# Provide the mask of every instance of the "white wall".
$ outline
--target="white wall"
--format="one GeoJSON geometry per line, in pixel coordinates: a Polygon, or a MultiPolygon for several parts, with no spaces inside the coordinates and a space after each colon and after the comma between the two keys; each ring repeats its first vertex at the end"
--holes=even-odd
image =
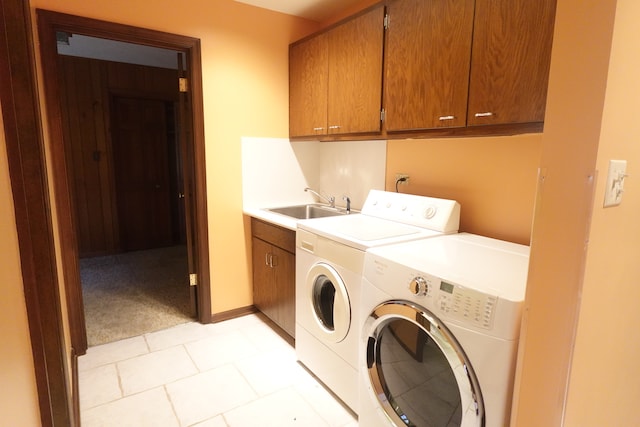
{"type": "Polygon", "coordinates": [[[344,206],[343,195],[350,197],[353,210],[361,208],[370,189],[384,189],[386,154],[386,141],[328,142],[292,142],[283,138],[252,138],[244,137],[242,142],[243,209],[270,207],[315,202],[315,197],[304,191],[304,187],[310,187],[323,194],[335,196],[337,206],[344,206]]]}

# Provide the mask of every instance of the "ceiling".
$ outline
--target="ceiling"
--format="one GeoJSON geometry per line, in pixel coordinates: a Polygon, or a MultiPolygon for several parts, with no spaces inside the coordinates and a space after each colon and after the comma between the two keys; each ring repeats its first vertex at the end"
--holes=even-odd
{"type": "MultiPolygon", "coordinates": [[[[84,57],[167,68],[177,68],[176,52],[170,50],[154,48],[75,34],[62,43],[58,42],[58,53],[65,55],[84,57]]],[[[233,0],[237,2],[304,18],[318,22],[322,22],[327,20],[362,0],[233,0]]]]}
{"type": "Polygon", "coordinates": [[[319,22],[325,21],[338,13],[355,4],[362,0],[235,0],[235,1],[287,14],[301,17],[319,22]]]}

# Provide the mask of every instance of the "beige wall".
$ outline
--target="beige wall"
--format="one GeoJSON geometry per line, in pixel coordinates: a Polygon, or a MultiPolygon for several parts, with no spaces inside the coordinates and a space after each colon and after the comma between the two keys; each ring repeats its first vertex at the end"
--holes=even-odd
{"type": "Polygon", "coordinates": [[[530,241],[531,225],[535,198],[537,170],[540,158],[541,134],[532,134],[504,137],[454,138],[423,140],[388,140],[387,151],[386,190],[395,191],[395,173],[410,174],[409,185],[398,186],[401,192],[453,199],[461,204],[460,230],[528,245],[530,241]]]}
{"type": "MultiPolygon", "coordinates": [[[[396,172],[411,173],[411,187],[425,193],[453,192],[484,215],[497,213],[480,204],[478,195],[487,190],[500,204],[507,204],[493,179],[503,179],[500,173],[477,164],[476,170],[462,171],[456,188],[445,188],[456,173],[437,160],[447,158],[455,165],[470,159],[458,152],[479,151],[489,163],[497,160],[490,153],[511,153],[499,161],[508,173],[513,165],[524,191],[506,190],[520,201],[506,232],[501,222],[463,216],[463,226],[471,231],[517,241],[526,240],[528,219],[534,220],[531,265],[521,349],[514,418],[517,427],[560,426],[566,397],[566,426],[636,425],[635,403],[640,397],[637,361],[640,352],[634,327],[640,323],[635,304],[638,294],[638,196],[636,178],[640,154],[633,138],[640,135],[637,76],[640,72],[637,52],[640,46],[633,28],[640,15],[636,0],[620,0],[610,70],[608,66],[612,24],[615,8],[613,2],[584,2],[580,0],[559,0],[545,133],[541,135],[501,138],[394,142],[388,151],[387,188],[396,172]],[[615,208],[601,209],[606,165],[610,158],[629,159],[629,174],[622,206],[615,208]],[[536,161],[541,166],[544,178],[538,191],[536,210],[532,215],[536,161]],[[435,170],[427,172],[419,166],[418,160],[429,161],[435,170]],[[479,172],[479,179],[467,193],[463,190],[479,172]],[[595,188],[590,178],[599,170],[595,188]],[[576,333],[575,352],[571,344],[576,333]],[[584,252],[589,232],[588,252],[584,252]]],[[[193,36],[202,39],[212,271],[212,305],[214,313],[250,304],[251,297],[244,223],[242,218],[240,136],[287,137],[287,44],[313,29],[315,24],[260,10],[226,0],[214,1],[197,0],[177,9],[168,1],[131,1],[32,0],[32,6],[193,36]]],[[[12,211],[3,203],[0,213],[4,249],[10,253],[0,261],[3,286],[2,324],[13,327],[2,336],[11,343],[0,351],[2,376],[11,375],[12,395],[0,396],[0,402],[21,407],[19,425],[31,425],[37,416],[37,406],[20,275],[12,211]]],[[[7,174],[2,172],[0,190],[1,200],[11,200],[7,174]]],[[[5,170],[6,158],[2,139],[0,170],[5,170]]]]}
{"type": "Polygon", "coordinates": [[[288,137],[288,44],[317,28],[317,24],[307,21],[249,6],[229,0],[195,0],[180,4],[166,0],[98,0],[89,2],[82,0],[31,0],[31,8],[40,8],[201,38],[203,74],[207,183],[209,219],[212,312],[217,313],[252,304],[249,261],[242,210],[240,142],[241,136],[288,137]]]}
{"type": "Polygon", "coordinates": [[[37,426],[40,422],[34,370],[20,263],[14,208],[8,169],[5,134],[0,113],[0,201],[0,236],[2,236],[0,264],[0,336],[2,340],[0,347],[0,416],[0,425],[13,426],[37,426]]]}
{"type": "Polygon", "coordinates": [[[638,305],[640,294],[640,85],[638,78],[640,74],[640,41],[637,24],[640,19],[640,3],[636,0],[618,0],[616,14],[601,132],[596,164],[599,175],[596,190],[577,334],[571,370],[565,425],[570,427],[621,426],[640,425],[638,406],[640,399],[640,312],[638,305]],[[617,208],[602,208],[609,159],[625,159],[629,162],[622,204],[617,208]]]}
{"type": "MultiPolygon", "coordinates": [[[[624,107],[617,94],[608,96],[612,117],[603,123],[602,114],[607,87],[626,87],[632,74],[607,77],[615,2],[584,2],[580,0],[558,0],[545,129],[542,140],[541,175],[533,226],[531,259],[519,359],[519,372],[516,385],[514,423],[517,427],[568,426],[638,425],[638,416],[631,413],[632,405],[619,411],[619,405],[629,398],[638,399],[637,383],[639,379],[628,357],[639,352],[632,339],[626,341],[623,336],[632,331],[630,323],[618,324],[611,321],[621,315],[629,322],[638,323],[639,315],[629,315],[633,298],[631,282],[638,271],[626,264],[630,251],[638,260],[637,239],[628,227],[636,222],[631,213],[637,205],[631,190],[624,206],[602,210],[603,191],[606,168],[606,157],[622,155],[638,160],[638,150],[631,148],[628,141],[613,141],[613,124],[627,131],[614,117],[624,107]],[[611,264],[627,269],[616,277],[611,275],[611,264]],[[574,354],[573,345],[579,310],[578,336],[574,354]],[[607,294],[617,288],[622,291],[614,296],[607,294]],[[581,294],[585,299],[580,307],[581,294]]],[[[631,41],[634,37],[630,35],[623,42],[631,41]]]]}

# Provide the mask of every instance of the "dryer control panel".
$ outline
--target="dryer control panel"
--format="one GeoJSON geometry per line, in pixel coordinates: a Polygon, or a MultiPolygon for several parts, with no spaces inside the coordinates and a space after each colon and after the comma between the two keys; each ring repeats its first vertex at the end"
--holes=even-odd
{"type": "Polygon", "coordinates": [[[441,280],[433,276],[424,275],[413,277],[409,284],[409,289],[412,294],[419,297],[428,297],[433,308],[441,313],[444,317],[485,329],[492,329],[494,313],[498,298],[481,292],[441,280]]]}

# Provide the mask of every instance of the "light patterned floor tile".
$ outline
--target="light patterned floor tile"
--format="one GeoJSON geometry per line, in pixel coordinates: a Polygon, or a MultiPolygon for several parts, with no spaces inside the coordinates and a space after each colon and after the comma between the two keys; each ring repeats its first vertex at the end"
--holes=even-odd
{"type": "Polygon", "coordinates": [[[239,331],[231,331],[212,336],[192,343],[185,344],[186,349],[193,359],[200,371],[204,371],[247,358],[252,356],[258,353],[258,349],[239,331]]]}
{"type": "Polygon", "coordinates": [[[78,362],[79,370],[81,371],[124,360],[137,356],[148,353],[149,349],[143,336],[139,336],[89,348],[86,354],[78,358],[78,362]]]}
{"type": "Polygon", "coordinates": [[[195,341],[209,336],[209,333],[205,325],[195,322],[191,322],[179,325],[163,330],[145,334],[145,338],[151,351],[155,351],[186,343],[195,341]]]}
{"type": "Polygon", "coordinates": [[[192,427],[228,427],[228,425],[225,421],[223,416],[221,415],[220,415],[205,421],[204,422],[193,425],[192,427]]]}
{"type": "Polygon", "coordinates": [[[213,335],[225,333],[232,331],[237,331],[256,324],[263,324],[264,322],[259,314],[249,314],[243,316],[227,320],[221,322],[204,325],[209,334],[213,335]]]}
{"type": "Polygon", "coordinates": [[[236,366],[258,394],[263,396],[293,385],[303,381],[304,377],[309,375],[306,370],[299,365],[296,361],[295,352],[272,351],[267,353],[260,353],[252,357],[236,362],[236,366]]]}
{"type": "Polygon", "coordinates": [[[336,427],[348,425],[355,421],[357,426],[357,418],[354,413],[350,410],[337,398],[332,394],[322,385],[313,379],[312,381],[306,381],[295,386],[296,391],[325,419],[330,426],[336,427]]]}
{"type": "Polygon", "coordinates": [[[301,426],[358,427],[357,419],[305,369],[296,360],[295,349],[271,328],[260,314],[252,314],[231,320],[207,325],[191,323],[110,344],[90,348],[87,355],[80,357],[80,393],[83,427],[103,426],[206,427],[301,426]]]}
{"type": "Polygon", "coordinates": [[[118,375],[115,364],[111,364],[85,370],[79,378],[80,400],[80,406],[82,410],[94,407],[121,398],[122,394],[119,383],[118,375]]]}
{"type": "Polygon", "coordinates": [[[231,409],[245,404],[255,399],[257,395],[237,369],[231,365],[226,365],[170,384],[166,387],[181,424],[186,426],[209,419],[231,409]]]}
{"type": "Polygon", "coordinates": [[[178,427],[179,424],[163,386],[148,391],[123,398],[113,402],[98,406],[82,412],[82,427],[178,427]]]}
{"type": "Polygon", "coordinates": [[[225,413],[224,416],[227,422],[230,427],[244,427],[248,426],[275,427],[301,426],[308,427],[326,427],[328,425],[318,413],[298,394],[291,387],[253,401],[250,403],[234,409],[225,413]]]}
{"type": "Polygon", "coordinates": [[[285,340],[267,324],[263,322],[245,326],[241,331],[260,351],[282,350],[284,351],[289,350],[295,353],[295,348],[285,340]]]}
{"type": "Polygon", "coordinates": [[[183,346],[178,346],[167,349],[132,358],[117,364],[118,371],[120,375],[123,392],[125,396],[146,390],[190,376],[198,373],[197,369],[189,356],[183,346]]]}

